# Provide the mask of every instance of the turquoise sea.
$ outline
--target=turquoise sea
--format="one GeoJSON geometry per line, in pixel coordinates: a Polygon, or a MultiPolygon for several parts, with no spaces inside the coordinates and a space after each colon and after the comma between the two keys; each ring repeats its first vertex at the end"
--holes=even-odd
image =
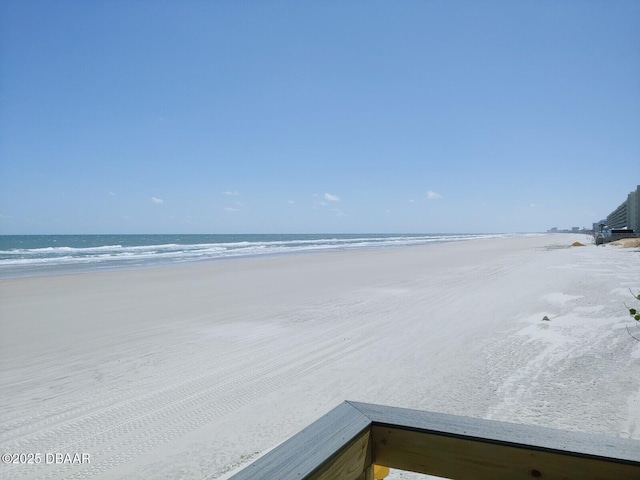
{"type": "Polygon", "coordinates": [[[223,235],[219,234],[157,235],[0,235],[0,278],[9,278],[83,272],[120,268],[139,268],[253,256],[305,253],[325,251],[400,247],[405,246],[467,240],[490,237],[500,237],[505,235],[449,234],[265,234],[223,235]]]}

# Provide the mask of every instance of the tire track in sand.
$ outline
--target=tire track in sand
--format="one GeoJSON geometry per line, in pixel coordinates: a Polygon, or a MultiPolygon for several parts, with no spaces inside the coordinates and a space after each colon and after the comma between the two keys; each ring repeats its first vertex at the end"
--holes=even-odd
{"type": "MultiPolygon", "coordinates": [[[[36,478],[50,479],[62,476],[66,478],[88,478],[110,469],[154,448],[158,447],[242,406],[261,396],[290,384],[302,376],[325,365],[357,351],[374,342],[375,338],[362,338],[345,347],[343,342],[327,341],[313,349],[303,345],[271,361],[250,370],[233,375],[222,382],[216,377],[194,391],[182,392],[183,386],[177,387],[174,400],[168,403],[165,397],[154,398],[155,409],[149,410],[149,405],[130,405],[128,401],[105,414],[101,412],[88,416],[76,425],[72,423],[61,428],[38,435],[34,435],[19,444],[22,449],[35,444],[42,450],[42,441],[51,446],[51,450],[60,452],[77,451],[92,452],[92,458],[99,462],[83,468],[71,477],[64,474],[71,468],[76,470],[79,466],[61,466],[36,478]],[[61,446],[58,439],[71,436],[78,440],[61,446]],[[114,426],[112,419],[128,415],[129,419],[114,426]],[[145,407],[145,413],[136,415],[135,407],[145,407]],[[102,429],[96,433],[96,420],[102,429]]],[[[31,478],[39,472],[22,470],[31,478]]],[[[21,473],[3,470],[2,473],[21,473]]],[[[15,475],[6,478],[24,478],[15,475]]]]}

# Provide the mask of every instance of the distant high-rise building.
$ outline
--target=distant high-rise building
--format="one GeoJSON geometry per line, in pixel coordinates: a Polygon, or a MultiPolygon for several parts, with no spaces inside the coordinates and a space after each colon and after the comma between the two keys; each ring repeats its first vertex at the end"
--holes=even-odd
{"type": "Polygon", "coordinates": [[[592,227],[594,232],[600,232],[604,230],[607,225],[607,220],[605,219],[603,219],[598,222],[593,223],[593,225],[592,227]]]}
{"type": "Polygon", "coordinates": [[[629,193],[626,200],[619,205],[616,209],[607,216],[606,223],[609,229],[632,229],[636,232],[640,231],[640,185],[638,185],[635,191],[629,193]]]}
{"type": "Polygon", "coordinates": [[[629,228],[632,228],[637,234],[640,230],[640,184],[636,189],[636,190],[629,193],[627,200],[628,205],[627,210],[629,228]]]}

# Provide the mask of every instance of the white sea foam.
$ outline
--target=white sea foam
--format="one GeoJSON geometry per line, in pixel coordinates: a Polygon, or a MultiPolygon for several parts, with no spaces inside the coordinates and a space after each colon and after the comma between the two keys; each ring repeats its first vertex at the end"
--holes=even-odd
{"type": "Polygon", "coordinates": [[[63,245],[59,246],[37,246],[33,248],[5,248],[0,251],[0,277],[26,276],[71,271],[78,265],[84,271],[88,269],[123,268],[230,258],[245,256],[313,252],[332,250],[383,248],[429,244],[439,242],[454,242],[485,238],[502,237],[506,235],[472,235],[449,234],[445,235],[372,235],[339,236],[331,235],[324,237],[309,238],[305,236],[273,239],[273,236],[264,235],[256,242],[256,236],[245,236],[250,238],[237,238],[230,242],[230,237],[221,237],[219,242],[209,243],[184,243],[134,244],[116,243],[104,245],[76,246],[63,245]]]}

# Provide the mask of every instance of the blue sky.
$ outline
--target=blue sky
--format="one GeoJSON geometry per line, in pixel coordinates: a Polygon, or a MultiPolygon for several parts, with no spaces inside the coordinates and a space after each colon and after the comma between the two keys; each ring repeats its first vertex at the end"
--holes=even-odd
{"type": "Polygon", "coordinates": [[[4,1],[0,3],[0,232],[8,234],[52,233],[515,232],[588,225],[613,211],[640,182],[640,2],[636,1],[268,1],[4,1]]]}

